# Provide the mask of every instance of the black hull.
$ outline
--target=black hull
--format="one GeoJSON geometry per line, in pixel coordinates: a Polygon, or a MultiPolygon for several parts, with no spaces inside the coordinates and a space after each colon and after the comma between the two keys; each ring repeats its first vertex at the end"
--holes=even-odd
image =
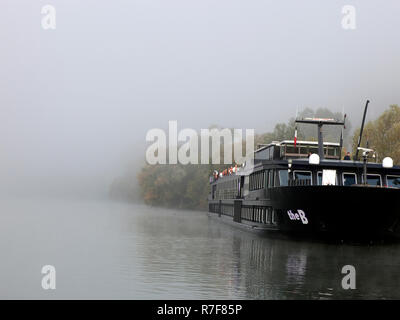
{"type": "Polygon", "coordinates": [[[278,222],[280,230],[293,233],[322,235],[342,239],[349,239],[356,240],[396,238],[400,236],[400,189],[359,186],[294,186],[271,188],[271,194],[272,206],[279,211],[278,222]]]}
{"type": "Polygon", "coordinates": [[[236,224],[244,224],[249,229],[265,232],[277,231],[296,236],[304,236],[310,238],[327,238],[341,240],[351,240],[360,241],[371,240],[400,239],[400,189],[362,186],[291,186],[270,188],[270,199],[261,199],[257,201],[245,199],[210,201],[210,212],[236,224]],[[242,218],[244,214],[244,207],[248,209],[250,205],[255,213],[260,208],[265,208],[267,212],[273,212],[273,219],[268,221],[250,221],[242,218]],[[229,214],[224,214],[223,206],[231,206],[232,210],[229,214]]]}

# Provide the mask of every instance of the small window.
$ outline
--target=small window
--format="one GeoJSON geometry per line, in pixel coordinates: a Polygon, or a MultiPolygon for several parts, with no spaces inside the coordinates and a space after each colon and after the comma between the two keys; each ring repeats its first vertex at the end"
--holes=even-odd
{"type": "Polygon", "coordinates": [[[264,171],[260,172],[260,188],[263,188],[264,186],[264,171]]]}
{"type": "Polygon", "coordinates": [[[243,196],[247,196],[249,193],[249,176],[245,176],[244,181],[244,187],[243,196]]]}
{"type": "Polygon", "coordinates": [[[270,170],[269,173],[269,186],[272,187],[274,186],[274,170],[270,170]]]}
{"type": "Polygon", "coordinates": [[[279,180],[280,186],[288,186],[288,181],[289,179],[288,174],[288,170],[279,170],[279,180]]]}
{"type": "Polygon", "coordinates": [[[381,176],[377,174],[367,174],[367,184],[373,186],[381,186],[381,176]]]}
{"type": "Polygon", "coordinates": [[[349,186],[357,184],[357,178],[355,173],[343,173],[343,185],[345,186],[349,186]]]}
{"type": "Polygon", "coordinates": [[[328,155],[331,156],[336,156],[336,151],[335,153],[336,149],[332,148],[328,148],[328,155]]]}
{"type": "Polygon", "coordinates": [[[294,146],[286,146],[286,153],[292,154],[297,153],[298,153],[298,150],[295,149],[294,146]]]}
{"type": "Polygon", "coordinates": [[[300,150],[300,154],[304,154],[307,155],[308,153],[308,147],[301,147],[299,148],[300,150]]]}
{"type": "Polygon", "coordinates": [[[294,171],[294,179],[297,180],[305,181],[309,181],[311,185],[311,181],[312,175],[310,171],[294,171]]]}
{"type": "Polygon", "coordinates": [[[270,224],[271,222],[272,224],[272,209],[270,206],[267,210],[267,214],[266,223],[270,224]]]}
{"type": "Polygon", "coordinates": [[[259,174],[257,173],[256,172],[254,178],[255,176],[255,184],[254,189],[257,189],[255,190],[259,189],[259,174]]]}
{"type": "Polygon", "coordinates": [[[276,210],[272,209],[272,224],[276,224],[277,222],[277,214],[276,210]]]}
{"type": "Polygon", "coordinates": [[[400,176],[389,176],[388,174],[387,179],[387,183],[388,187],[399,188],[400,188],[400,176]]]}
{"type": "MultiPolygon", "coordinates": [[[[320,170],[317,174],[317,183],[318,185],[322,185],[323,176],[323,172],[321,171],[320,170]]],[[[338,183],[338,178],[336,175],[335,180],[335,185],[339,184],[338,183]]]]}

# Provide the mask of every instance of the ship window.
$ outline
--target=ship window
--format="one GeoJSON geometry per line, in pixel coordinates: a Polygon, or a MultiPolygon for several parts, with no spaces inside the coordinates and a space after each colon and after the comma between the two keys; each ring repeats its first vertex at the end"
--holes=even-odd
{"type": "Polygon", "coordinates": [[[298,153],[294,146],[286,146],[286,153],[287,153],[291,154],[298,153]]]}
{"type": "Polygon", "coordinates": [[[276,224],[277,222],[277,214],[275,210],[272,210],[272,224],[276,224]]]}
{"type": "Polygon", "coordinates": [[[249,176],[245,176],[244,181],[243,192],[243,196],[247,196],[249,193],[249,176]]]}
{"type": "Polygon", "coordinates": [[[261,188],[264,188],[265,186],[265,171],[262,171],[261,176],[261,188]]]}
{"type": "Polygon", "coordinates": [[[343,173],[343,185],[346,186],[350,186],[352,185],[357,184],[357,178],[355,173],[343,173]]]}
{"type": "Polygon", "coordinates": [[[288,174],[288,170],[279,170],[279,180],[280,186],[288,186],[288,181],[289,179],[288,174]]]}
{"type": "Polygon", "coordinates": [[[256,190],[264,188],[265,184],[265,172],[263,171],[259,171],[250,175],[249,180],[249,187],[250,191],[256,190]]]}
{"type": "Polygon", "coordinates": [[[387,183],[388,187],[400,188],[400,176],[389,176],[388,174],[387,179],[387,183]]]}
{"type": "Polygon", "coordinates": [[[367,184],[373,186],[381,186],[381,176],[377,174],[367,174],[367,184]]]}
{"type": "Polygon", "coordinates": [[[304,147],[300,147],[299,150],[300,154],[308,154],[308,150],[306,149],[308,149],[305,145],[304,147]]]}
{"type": "MultiPolygon", "coordinates": [[[[317,174],[317,183],[318,185],[322,185],[322,181],[323,173],[324,172],[320,171],[317,174]]],[[[338,178],[336,175],[335,180],[335,185],[339,184],[338,183],[338,178]]],[[[332,183],[333,185],[333,182],[332,183]]]]}
{"type": "Polygon", "coordinates": [[[328,148],[327,153],[329,156],[336,156],[336,151],[335,153],[336,149],[332,148],[328,148]]]}
{"type": "Polygon", "coordinates": [[[264,186],[264,172],[263,170],[260,174],[260,188],[263,188],[264,186]]]}
{"type": "Polygon", "coordinates": [[[271,222],[272,224],[272,209],[270,206],[268,209],[267,207],[267,212],[266,223],[270,224],[271,222]]]}
{"type": "Polygon", "coordinates": [[[309,181],[311,185],[311,181],[312,173],[309,171],[294,171],[294,179],[297,180],[305,181],[309,181]]]}
{"type": "Polygon", "coordinates": [[[274,186],[274,170],[270,170],[269,175],[269,186],[272,187],[274,186]]]}

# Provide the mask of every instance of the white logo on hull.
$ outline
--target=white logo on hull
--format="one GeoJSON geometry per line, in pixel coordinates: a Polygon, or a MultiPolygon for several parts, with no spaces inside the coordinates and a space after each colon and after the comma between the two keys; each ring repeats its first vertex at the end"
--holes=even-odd
{"type": "Polygon", "coordinates": [[[300,221],[304,224],[308,224],[308,220],[305,215],[305,212],[302,210],[299,209],[295,212],[297,213],[294,213],[290,210],[287,211],[288,215],[291,221],[292,220],[302,220],[300,221]]]}

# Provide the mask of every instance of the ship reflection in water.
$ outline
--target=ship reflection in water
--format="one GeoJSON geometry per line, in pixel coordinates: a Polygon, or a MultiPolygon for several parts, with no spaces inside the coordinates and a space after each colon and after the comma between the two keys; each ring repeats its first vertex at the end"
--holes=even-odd
{"type": "Polygon", "coordinates": [[[222,223],[203,212],[168,210],[119,203],[79,201],[27,200],[0,203],[0,252],[3,260],[0,266],[0,298],[71,298],[150,299],[297,299],[400,298],[400,244],[368,245],[331,244],[287,239],[259,235],[222,223]],[[54,265],[57,271],[57,289],[51,292],[41,289],[41,267],[48,264],[54,265]],[[344,290],[340,284],[344,275],[341,271],[344,265],[353,265],[356,270],[356,290],[344,290]]]}
{"type": "Polygon", "coordinates": [[[149,282],[163,279],[158,288],[164,294],[157,297],[168,298],[170,293],[172,298],[222,298],[269,299],[365,299],[400,298],[398,287],[400,283],[400,244],[363,245],[347,244],[332,244],[291,239],[274,236],[259,235],[233,227],[201,213],[165,211],[161,213],[158,208],[150,216],[142,217],[134,229],[152,238],[139,249],[144,265],[143,277],[149,282]],[[341,272],[344,265],[354,265],[356,272],[356,290],[348,290],[342,289],[342,280],[345,275],[341,272]]]}

